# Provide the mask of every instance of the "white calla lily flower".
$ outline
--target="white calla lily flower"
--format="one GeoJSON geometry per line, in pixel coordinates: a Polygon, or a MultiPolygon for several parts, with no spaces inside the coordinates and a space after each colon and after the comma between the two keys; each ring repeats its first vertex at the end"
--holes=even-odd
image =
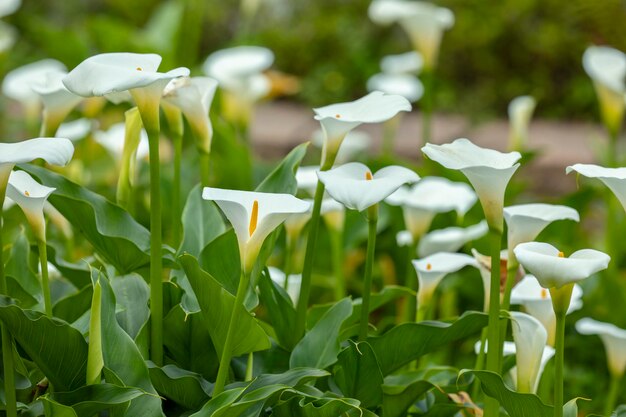
{"type": "Polygon", "coordinates": [[[367,84],[368,91],[381,91],[386,94],[399,95],[406,98],[409,102],[413,103],[419,100],[422,96],[424,92],[424,87],[420,80],[416,76],[408,74],[392,74],[380,73],[374,75],[368,79],[367,84]]]}
{"type": "Polygon", "coordinates": [[[418,260],[413,260],[412,263],[417,273],[418,281],[419,285],[417,295],[418,307],[427,306],[438,285],[445,276],[458,271],[465,267],[470,266],[478,268],[478,264],[475,258],[466,254],[441,252],[418,260]]]}
{"type": "Polygon", "coordinates": [[[209,115],[210,108],[218,85],[217,80],[207,77],[182,77],[170,81],[164,92],[164,97],[165,101],[179,108],[187,119],[197,141],[197,145],[200,150],[205,153],[210,153],[213,130],[209,115]]]}
{"type": "MultiPolygon", "coordinates": [[[[511,304],[515,305],[518,304],[523,306],[526,312],[534,317],[542,323],[547,330],[548,338],[547,344],[551,346],[555,345],[556,325],[556,318],[552,304],[552,299],[549,289],[542,288],[535,276],[528,274],[514,286],[511,292],[511,304]]],[[[567,314],[571,313],[582,308],[582,297],[583,293],[582,288],[575,283],[572,293],[571,301],[568,309],[567,314]]]]}
{"type": "Polygon", "coordinates": [[[45,74],[44,79],[33,82],[32,88],[40,97],[43,104],[43,120],[42,135],[49,136],[54,136],[60,125],[74,108],[84,99],[72,93],[66,89],[61,80],[67,75],[67,71],[51,71],[45,74]]]}
{"type": "Polygon", "coordinates": [[[537,204],[525,204],[510,206],[504,208],[504,216],[508,230],[508,246],[510,251],[520,243],[532,241],[538,236],[541,231],[551,223],[560,220],[572,220],[578,222],[580,219],[578,212],[573,208],[561,205],[555,205],[539,203],[537,204]]]}
{"type": "Polygon", "coordinates": [[[12,143],[0,143],[0,187],[5,186],[8,180],[13,167],[17,164],[30,162],[37,159],[42,159],[51,165],[64,166],[70,161],[73,155],[74,147],[71,141],[65,138],[35,138],[20,142],[12,143]]]}
{"type": "Polygon", "coordinates": [[[620,168],[608,168],[591,164],[574,164],[576,165],[566,167],[566,173],[568,174],[574,171],[588,178],[597,178],[605,184],[615,195],[625,210],[626,210],[626,167],[620,168]]]}
{"type": "Polygon", "coordinates": [[[286,291],[292,301],[294,306],[296,305],[299,297],[301,284],[301,274],[290,274],[288,278],[286,276],[285,272],[284,272],[278,268],[270,266],[268,268],[270,275],[271,280],[277,284],[280,288],[286,288],[286,291]],[[287,285],[285,287],[285,280],[288,279],[287,285]]]}
{"type": "MultiPolygon", "coordinates": [[[[399,247],[404,247],[411,246],[413,243],[413,238],[411,232],[407,230],[402,230],[396,234],[396,242],[399,247]]],[[[413,256],[413,254],[410,255],[413,256]]]]}
{"type": "MultiPolygon", "coordinates": [[[[118,161],[122,159],[126,132],[126,126],[123,122],[112,125],[105,131],[98,131],[94,132],[94,140],[103,147],[118,161]]],[[[140,141],[136,153],[136,159],[141,160],[147,157],[149,153],[148,135],[144,129],[142,129],[140,135],[140,141]]]]}
{"type": "Polygon", "coordinates": [[[405,53],[385,56],[381,61],[380,65],[382,72],[389,74],[416,74],[420,72],[423,66],[423,60],[421,55],[415,51],[405,53]]]}
{"type": "Polygon", "coordinates": [[[510,312],[513,319],[512,328],[513,337],[516,345],[517,389],[519,392],[532,393],[536,392],[541,366],[543,353],[546,346],[548,335],[546,330],[540,321],[528,314],[517,312],[510,312]]]}
{"type": "Polygon", "coordinates": [[[55,189],[50,187],[43,186],[36,181],[27,173],[23,171],[12,171],[7,186],[6,195],[22,209],[38,241],[45,242],[45,231],[44,206],[48,197],[55,189]]]}
{"type": "Polygon", "coordinates": [[[616,378],[621,378],[626,370],[626,330],[620,328],[612,324],[601,322],[588,318],[583,318],[576,323],[576,328],[579,333],[586,335],[599,335],[606,349],[608,367],[612,376],[616,378]]]}
{"type": "Polygon", "coordinates": [[[402,111],[411,111],[411,106],[406,98],[396,95],[388,95],[379,91],[375,91],[357,100],[350,102],[334,104],[319,108],[313,109],[315,113],[315,119],[319,121],[325,136],[323,150],[322,165],[333,162],[344,138],[351,130],[364,123],[379,123],[390,119],[402,111]]]}
{"type": "Polygon", "coordinates": [[[10,15],[14,13],[20,8],[22,1],[20,0],[4,0],[0,5],[0,18],[10,15]]]}
{"type": "Polygon", "coordinates": [[[527,95],[517,97],[510,102],[508,108],[508,114],[510,126],[510,149],[515,150],[521,150],[528,141],[528,130],[531,119],[536,106],[536,101],[532,96],[527,95]]]}
{"type": "Polygon", "coordinates": [[[468,179],[473,186],[479,198],[489,226],[493,229],[502,232],[503,224],[503,208],[505,191],[510,179],[519,166],[517,162],[522,156],[517,152],[503,153],[495,150],[478,147],[466,138],[460,138],[449,144],[435,145],[428,143],[422,149],[425,155],[448,169],[460,170],[468,179]]]}
{"type": "Polygon", "coordinates": [[[232,190],[204,187],[202,195],[203,199],[214,201],[219,207],[232,225],[236,234],[239,246],[242,267],[245,273],[250,273],[263,243],[266,237],[272,232],[291,215],[308,212],[311,204],[289,194],[269,193],[232,190]]]}
{"type": "Polygon", "coordinates": [[[593,82],[598,98],[603,121],[608,129],[613,135],[617,135],[620,129],[624,115],[626,86],[626,54],[614,48],[603,46],[592,46],[587,48],[583,56],[583,67],[593,82]]]}
{"type": "Polygon", "coordinates": [[[78,141],[88,136],[91,131],[93,125],[92,121],[86,118],[81,118],[69,122],[63,123],[58,128],[55,137],[66,138],[74,142],[78,141]]]}
{"type": "Polygon", "coordinates": [[[549,244],[540,242],[526,242],[516,246],[514,250],[515,255],[521,265],[536,277],[542,287],[547,288],[560,288],[566,285],[580,281],[595,273],[607,268],[611,257],[603,252],[591,249],[579,250],[567,257],[555,247],[549,244]]]}
{"type": "Polygon", "coordinates": [[[32,86],[45,82],[46,76],[49,72],[62,72],[66,71],[65,65],[58,61],[53,59],[46,59],[31,63],[15,69],[6,74],[2,83],[2,93],[6,96],[21,103],[24,107],[28,117],[37,117],[39,112],[40,102],[40,97],[32,88],[32,86]]]}
{"type": "Polygon", "coordinates": [[[469,242],[476,240],[484,236],[488,233],[488,227],[487,222],[483,220],[477,224],[465,228],[459,227],[450,227],[432,231],[421,238],[418,245],[418,256],[423,257],[439,252],[453,252],[457,251],[469,242]]]}
{"type": "Polygon", "coordinates": [[[409,169],[398,166],[387,166],[373,174],[365,164],[353,162],[328,171],[321,171],[317,172],[319,179],[325,186],[328,193],[335,199],[350,209],[362,211],[382,201],[404,184],[411,183],[419,180],[419,176],[409,169]]]}

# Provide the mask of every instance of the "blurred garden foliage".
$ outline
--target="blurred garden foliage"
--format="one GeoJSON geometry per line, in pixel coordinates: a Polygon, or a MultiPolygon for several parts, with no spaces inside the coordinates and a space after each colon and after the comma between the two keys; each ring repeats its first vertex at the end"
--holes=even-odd
{"type": "MultiPolygon", "coordinates": [[[[354,98],[364,92],[366,79],[377,72],[379,60],[383,55],[411,50],[408,38],[398,25],[381,29],[367,18],[368,0],[145,0],[90,0],[26,1],[16,14],[5,19],[21,33],[18,43],[2,62],[0,73],[40,58],[58,58],[71,68],[90,54],[115,51],[155,52],[163,55],[165,67],[185,65],[199,72],[199,65],[208,54],[218,49],[239,44],[256,44],[270,47],[276,54],[276,68],[302,77],[302,89],[298,99],[312,106],[354,98]]],[[[585,48],[591,44],[607,44],[626,51],[626,32],[622,29],[626,16],[626,2],[622,0],[534,0],[468,1],[441,0],[440,4],[454,10],[457,24],[444,36],[439,73],[439,107],[445,111],[458,112],[481,118],[506,114],[506,104],[516,95],[531,94],[539,99],[539,115],[544,117],[592,119],[597,111],[592,86],[582,69],[580,58],[585,48]]]]}

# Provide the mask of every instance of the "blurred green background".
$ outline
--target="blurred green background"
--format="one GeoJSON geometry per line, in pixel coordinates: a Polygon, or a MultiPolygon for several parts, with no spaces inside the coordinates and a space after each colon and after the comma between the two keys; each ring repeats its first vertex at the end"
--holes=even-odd
{"type": "MultiPolygon", "coordinates": [[[[3,19],[21,32],[18,42],[1,60],[0,75],[13,68],[38,59],[50,57],[62,60],[70,69],[91,54],[115,51],[156,52],[164,57],[163,68],[185,65],[199,73],[199,67],[206,56],[217,49],[240,44],[255,44],[270,47],[276,54],[275,68],[302,77],[302,91],[294,98],[311,106],[351,99],[363,94],[367,78],[377,72],[379,60],[383,55],[408,51],[412,47],[400,26],[380,27],[371,22],[367,15],[369,0],[104,0],[72,0],[54,1],[24,0],[20,11],[3,19]]],[[[508,102],[517,95],[532,94],[539,100],[538,117],[570,119],[594,119],[597,112],[593,89],[581,65],[582,52],[590,44],[607,44],[626,51],[626,31],[622,30],[626,17],[626,2],[622,0],[509,0],[477,1],[441,0],[438,4],[451,8],[456,15],[456,24],[444,37],[438,74],[438,108],[448,112],[459,112],[476,119],[505,115],[508,102]]]]}

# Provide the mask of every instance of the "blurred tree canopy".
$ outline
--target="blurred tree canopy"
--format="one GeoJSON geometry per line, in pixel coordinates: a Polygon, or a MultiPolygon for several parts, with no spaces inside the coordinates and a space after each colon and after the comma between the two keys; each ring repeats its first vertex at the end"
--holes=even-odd
{"type": "MultiPolygon", "coordinates": [[[[276,54],[275,68],[302,77],[302,90],[297,98],[312,106],[351,99],[364,93],[367,78],[377,72],[380,59],[385,55],[411,50],[409,40],[399,26],[379,27],[369,20],[367,13],[370,0],[82,0],[46,1],[24,0],[21,10],[3,20],[19,29],[20,38],[14,48],[3,56],[0,63],[0,73],[36,60],[49,57],[61,60],[70,68],[92,54],[115,51],[156,52],[164,57],[163,68],[187,65],[197,74],[205,57],[216,49],[242,44],[256,44],[270,47],[276,54]]],[[[509,100],[518,95],[532,94],[539,100],[538,115],[545,117],[574,118],[594,118],[597,111],[592,86],[582,68],[581,59],[584,49],[591,44],[607,44],[626,51],[626,31],[622,28],[626,17],[626,0],[520,0],[476,1],[442,0],[437,3],[452,9],[456,16],[456,25],[444,36],[438,72],[438,107],[446,111],[462,112],[474,117],[504,116],[509,100]]]]}

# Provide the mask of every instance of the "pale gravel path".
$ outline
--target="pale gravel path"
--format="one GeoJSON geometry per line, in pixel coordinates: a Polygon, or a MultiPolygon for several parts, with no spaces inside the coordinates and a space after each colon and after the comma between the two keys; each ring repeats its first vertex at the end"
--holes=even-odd
{"type": "MultiPolygon", "coordinates": [[[[561,194],[573,191],[576,186],[575,176],[565,177],[565,166],[577,163],[590,163],[597,162],[596,154],[603,143],[604,134],[600,126],[589,123],[534,120],[530,129],[530,148],[540,153],[532,164],[522,167],[520,174],[527,178],[533,191],[543,194],[561,194]]],[[[258,106],[251,132],[256,152],[264,157],[277,157],[285,154],[296,145],[310,139],[312,134],[320,125],[313,118],[313,113],[310,108],[291,103],[269,103],[258,106]]],[[[463,117],[454,115],[437,115],[433,122],[434,143],[445,143],[460,137],[467,137],[479,145],[500,150],[506,150],[508,136],[508,126],[506,120],[498,120],[472,125],[463,117]]],[[[418,113],[404,114],[396,141],[396,153],[406,158],[421,158],[421,153],[416,145],[416,139],[421,131],[418,113]]],[[[371,134],[374,141],[371,152],[378,152],[382,129],[380,125],[366,125],[358,128],[371,134]]]]}

